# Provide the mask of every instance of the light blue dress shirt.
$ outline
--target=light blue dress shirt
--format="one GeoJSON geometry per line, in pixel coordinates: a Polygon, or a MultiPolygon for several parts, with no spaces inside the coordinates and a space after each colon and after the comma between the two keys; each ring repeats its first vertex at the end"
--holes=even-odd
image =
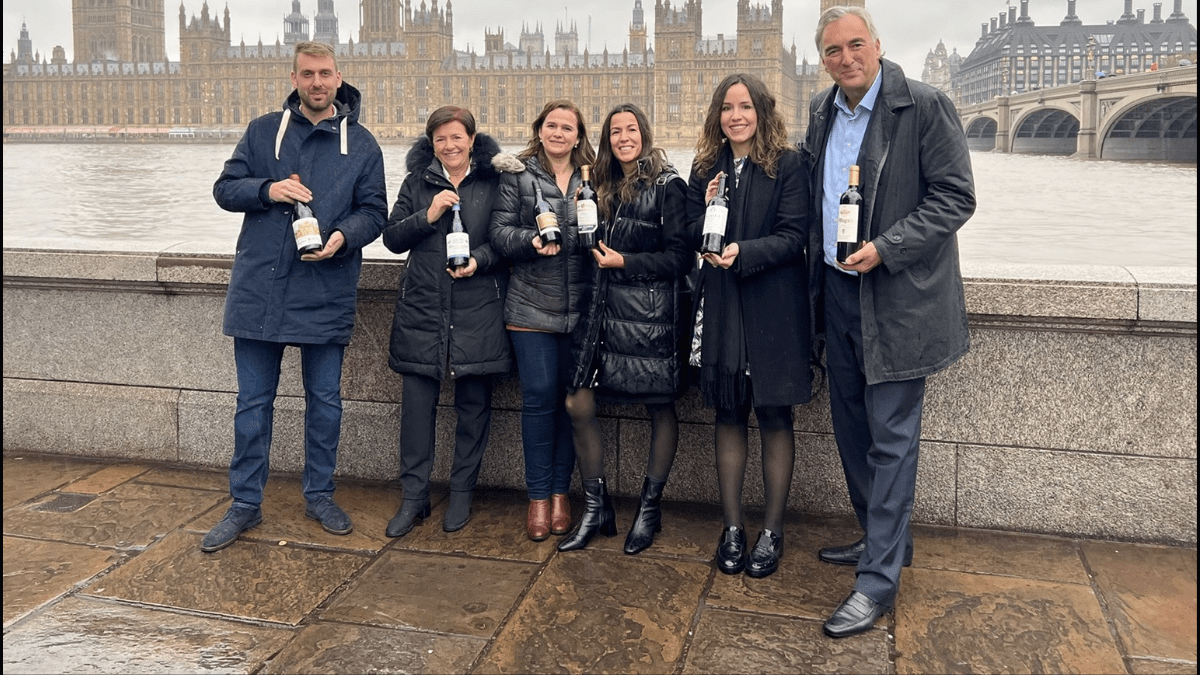
{"type": "Polygon", "coordinates": [[[844,270],[836,265],[837,227],[840,196],[849,186],[849,167],[857,163],[859,153],[881,85],[882,73],[881,68],[875,81],[852,113],[849,108],[843,91],[839,88],[834,101],[835,113],[825,150],[822,211],[824,260],[826,264],[842,272],[853,275],[858,273],[844,270]]]}

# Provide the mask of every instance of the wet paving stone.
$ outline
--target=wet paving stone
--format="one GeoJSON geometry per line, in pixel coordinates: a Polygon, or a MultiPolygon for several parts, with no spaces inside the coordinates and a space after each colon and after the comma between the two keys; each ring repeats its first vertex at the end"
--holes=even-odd
{"type": "Polygon", "coordinates": [[[61,490],[68,492],[97,494],[105,492],[119,485],[127,482],[148,471],[148,467],[135,464],[121,464],[106,467],[86,477],[71,483],[61,490]]]}
{"type": "Polygon", "coordinates": [[[130,606],[93,599],[76,597],[66,599],[3,634],[3,671],[7,673],[254,673],[264,661],[283,647],[293,635],[293,628],[268,627],[130,606]]]}
{"type": "Polygon", "coordinates": [[[200,534],[175,532],[81,592],[91,595],[144,603],[296,625],[369,561],[365,556],[342,552],[241,541],[212,554],[199,551],[200,534]]]}
{"type": "Polygon", "coordinates": [[[823,673],[887,673],[889,666],[889,649],[887,632],[879,627],[849,638],[831,640],[823,634],[821,621],[707,609],[696,628],[683,673],[694,674],[761,673],[766,674],[823,673]]]}
{"type": "MultiPolygon", "coordinates": [[[[843,523],[822,524],[800,521],[785,525],[784,553],[777,572],[765,578],[755,579],[744,574],[730,575],[717,572],[707,599],[707,604],[731,609],[825,620],[854,588],[855,567],[834,565],[819,561],[816,552],[821,546],[853,542],[860,535],[843,523]]],[[[747,547],[753,547],[758,531],[748,524],[749,533],[747,547]]],[[[712,544],[715,552],[716,539],[712,544]]]]}
{"type": "Polygon", "coordinates": [[[73,459],[41,456],[5,455],[3,459],[3,506],[5,510],[72,481],[108,466],[104,464],[73,459]]]}
{"type": "Polygon", "coordinates": [[[1084,542],[1082,549],[1107,604],[1109,612],[1130,656],[1146,656],[1191,661],[1197,661],[1197,565],[1196,550],[1102,542],[1084,542]]]}
{"type": "Polygon", "coordinates": [[[906,570],[895,609],[896,673],[1122,673],[1127,671],[1091,586],[1046,581],[919,569],[906,570]]]}
{"type": "Polygon", "coordinates": [[[52,513],[73,513],[94,501],[97,495],[93,494],[81,494],[58,492],[39,501],[31,507],[33,511],[52,513]]]}
{"type": "Polygon", "coordinates": [[[305,627],[300,634],[260,672],[264,675],[299,673],[465,673],[486,645],[486,640],[460,636],[449,636],[365,626],[319,623],[305,627]]]}
{"type": "MultiPolygon", "coordinates": [[[[353,531],[346,535],[336,535],[324,531],[319,522],[305,516],[306,504],[299,479],[290,477],[272,477],[265,488],[262,506],[263,521],[260,525],[242,534],[240,540],[277,544],[281,541],[291,543],[360,551],[379,551],[390,541],[385,535],[386,522],[391,516],[384,501],[383,492],[379,487],[349,484],[337,488],[333,499],[350,517],[354,526],[353,531]]],[[[222,505],[186,525],[188,530],[204,534],[221,520],[232,502],[226,494],[218,498],[222,505]]]]}
{"type": "Polygon", "coordinates": [[[322,619],[403,628],[411,628],[487,638],[493,636],[528,586],[539,566],[531,563],[476,559],[458,556],[434,555],[401,551],[387,551],[376,561],[321,615],[322,619]]]}
{"type": "Polygon", "coordinates": [[[929,568],[1023,577],[1080,584],[1088,584],[1089,580],[1075,542],[1065,539],[983,530],[966,530],[954,528],[916,525],[913,529],[914,541],[914,565],[929,568]]]}
{"type": "MultiPolygon", "coordinates": [[[[448,489],[436,487],[431,495],[432,511],[430,517],[416,525],[411,532],[395,540],[394,549],[448,553],[460,553],[481,557],[530,562],[545,562],[556,550],[558,537],[552,536],[541,542],[533,542],[527,537],[525,527],[529,502],[523,493],[510,490],[476,490],[472,498],[471,518],[467,525],[457,532],[447,533],[442,530],[442,523],[448,503],[448,489]]],[[[401,502],[398,494],[392,499],[389,520],[400,506],[401,502]]]]}
{"type": "Polygon", "coordinates": [[[39,504],[55,502],[56,494],[4,513],[4,533],[66,542],[116,547],[143,547],[149,545],[155,538],[184,524],[220,501],[222,496],[213,493],[179,488],[129,483],[117,487],[96,497],[87,506],[65,513],[40,511],[39,504]]]}
{"type": "Polygon", "coordinates": [[[173,468],[159,467],[137,476],[136,482],[217,491],[227,494],[229,489],[228,473],[202,469],[173,468]]]}
{"type": "Polygon", "coordinates": [[[1167,661],[1151,659],[1130,658],[1129,661],[1133,675],[1196,675],[1198,671],[1196,662],[1167,661]]]}
{"type": "Polygon", "coordinates": [[[692,562],[626,556],[596,551],[583,550],[556,555],[527,594],[493,643],[476,673],[668,673],[676,671],[705,583],[712,571],[708,566],[692,562]]]}
{"type": "Polygon", "coordinates": [[[124,560],[124,556],[112,550],[55,542],[50,542],[5,536],[3,540],[3,572],[4,576],[3,595],[3,620],[5,629],[18,618],[61,595],[106,569],[124,560]]]}

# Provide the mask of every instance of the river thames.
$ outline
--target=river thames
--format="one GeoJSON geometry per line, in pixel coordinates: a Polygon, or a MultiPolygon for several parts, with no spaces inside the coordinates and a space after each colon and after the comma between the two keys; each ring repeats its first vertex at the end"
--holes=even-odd
{"type": "MultiPolygon", "coordinates": [[[[1197,263],[1197,170],[1195,165],[1079,160],[1054,156],[972,153],[978,203],[976,215],[958,232],[963,261],[1045,264],[1196,267],[1197,263]]],[[[212,199],[212,185],[234,146],[218,144],[40,144],[6,143],[3,162],[3,232],[6,243],[19,236],[23,243],[58,248],[138,250],[187,242],[189,252],[209,244],[215,253],[232,252],[242,216],[220,210],[212,199]]],[[[390,209],[404,177],[404,159],[408,145],[383,145],[390,209]]],[[[669,157],[686,177],[693,152],[689,149],[668,149],[669,157]]],[[[389,257],[378,241],[367,249],[369,257],[389,257]]]]}

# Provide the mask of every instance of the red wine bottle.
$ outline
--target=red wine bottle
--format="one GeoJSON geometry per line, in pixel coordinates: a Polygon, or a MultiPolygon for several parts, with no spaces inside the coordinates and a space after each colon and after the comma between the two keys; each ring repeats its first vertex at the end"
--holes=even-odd
{"type": "Polygon", "coordinates": [[[840,197],[837,225],[837,243],[836,258],[838,262],[844,263],[848,257],[859,251],[866,242],[866,233],[864,229],[862,208],[863,200],[858,188],[859,180],[859,168],[856,164],[849,167],[849,184],[846,190],[840,197]]]}
{"type": "Polygon", "coordinates": [[[536,197],[535,214],[536,224],[544,246],[551,244],[561,244],[562,238],[556,214],[544,197],[540,185],[535,184],[536,197]]]}
{"type": "Polygon", "coordinates": [[[598,213],[596,199],[596,194],[590,182],[590,166],[581,166],[582,180],[576,204],[576,214],[581,246],[585,248],[598,248],[598,213]]]}
{"type": "Polygon", "coordinates": [[[716,194],[709,203],[706,210],[702,234],[701,253],[721,256],[725,246],[725,237],[728,214],[728,204],[725,196],[726,186],[726,176],[723,171],[720,175],[716,194]]]}
{"type": "Polygon", "coordinates": [[[452,206],[453,218],[451,231],[446,235],[447,257],[447,265],[450,270],[461,270],[469,264],[470,256],[470,248],[469,237],[463,226],[460,213],[460,203],[456,203],[452,206]]]}
{"type": "MultiPolygon", "coordinates": [[[[318,221],[308,203],[296,201],[294,207],[293,231],[296,241],[298,251],[300,255],[318,252],[323,248],[323,244],[318,221]]],[[[297,181],[301,180],[297,174],[292,174],[290,178],[297,181]]]]}

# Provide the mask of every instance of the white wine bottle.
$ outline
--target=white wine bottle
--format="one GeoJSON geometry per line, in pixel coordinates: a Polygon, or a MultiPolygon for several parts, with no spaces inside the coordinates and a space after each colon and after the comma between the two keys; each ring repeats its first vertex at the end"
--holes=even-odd
{"type": "MultiPolygon", "coordinates": [[[[308,203],[296,201],[294,208],[293,232],[296,240],[297,249],[300,255],[314,253],[323,249],[323,244],[318,221],[308,203]]],[[[297,181],[301,180],[297,174],[293,174],[289,177],[297,181]]]]}
{"type": "Polygon", "coordinates": [[[725,238],[728,215],[728,204],[725,196],[726,186],[726,175],[723,171],[719,177],[718,186],[716,194],[709,203],[706,210],[702,234],[701,253],[721,256],[725,246],[725,238]]]}
{"type": "Polygon", "coordinates": [[[470,249],[469,236],[462,225],[460,203],[455,203],[452,208],[453,214],[453,221],[451,231],[446,235],[447,257],[447,265],[450,270],[461,270],[468,265],[470,257],[470,249]]]}

